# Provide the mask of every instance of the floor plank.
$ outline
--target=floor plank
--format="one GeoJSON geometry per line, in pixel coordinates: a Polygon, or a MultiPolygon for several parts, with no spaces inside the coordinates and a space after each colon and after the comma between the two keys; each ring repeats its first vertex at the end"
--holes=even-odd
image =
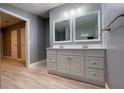
{"type": "Polygon", "coordinates": [[[5,89],[96,89],[103,88],[98,86],[97,86],[82,82],[66,78],[50,74],[49,75],[45,64],[43,64],[27,69],[23,63],[16,61],[8,59],[2,59],[2,88],[5,89]]]}

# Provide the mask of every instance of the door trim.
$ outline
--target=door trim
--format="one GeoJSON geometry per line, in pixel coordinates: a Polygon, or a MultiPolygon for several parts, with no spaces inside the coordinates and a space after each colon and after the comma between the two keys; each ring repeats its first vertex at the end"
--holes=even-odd
{"type": "Polygon", "coordinates": [[[18,15],[6,9],[2,8],[0,8],[0,12],[1,11],[8,14],[16,17],[25,21],[26,21],[26,26],[25,33],[26,39],[25,37],[26,43],[26,52],[25,50],[26,54],[25,52],[26,56],[26,67],[29,68],[30,64],[30,20],[24,17],[18,15]]]}

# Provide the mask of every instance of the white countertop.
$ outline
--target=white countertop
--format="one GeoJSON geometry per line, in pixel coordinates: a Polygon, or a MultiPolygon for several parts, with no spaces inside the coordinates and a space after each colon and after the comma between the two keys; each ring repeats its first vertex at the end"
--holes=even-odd
{"type": "Polygon", "coordinates": [[[106,48],[96,48],[98,47],[94,48],[57,48],[49,47],[45,49],[63,49],[61,50],[69,49],[73,49],[71,50],[75,49],[86,50],[106,50],[106,48]]]}

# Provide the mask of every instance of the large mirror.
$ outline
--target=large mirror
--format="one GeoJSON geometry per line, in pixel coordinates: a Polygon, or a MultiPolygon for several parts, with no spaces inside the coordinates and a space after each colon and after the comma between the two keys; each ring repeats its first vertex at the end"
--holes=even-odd
{"type": "Polygon", "coordinates": [[[62,20],[64,21],[55,22],[54,25],[54,41],[55,43],[60,42],[67,42],[71,40],[71,31],[70,24],[70,20],[62,20]]]}
{"type": "Polygon", "coordinates": [[[97,12],[95,12],[88,14],[84,16],[76,17],[75,20],[75,26],[74,33],[75,31],[74,36],[75,34],[74,39],[76,41],[85,41],[83,40],[88,41],[95,41],[93,40],[97,41],[100,40],[100,14],[98,10],[97,12]]]}

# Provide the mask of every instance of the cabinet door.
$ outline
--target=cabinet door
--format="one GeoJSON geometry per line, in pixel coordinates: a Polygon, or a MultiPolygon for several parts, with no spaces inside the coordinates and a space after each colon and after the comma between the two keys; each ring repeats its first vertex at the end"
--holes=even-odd
{"type": "Polygon", "coordinates": [[[79,76],[83,76],[83,58],[79,57],[71,57],[70,66],[70,74],[72,75],[79,76]]]}
{"type": "Polygon", "coordinates": [[[61,56],[61,60],[60,57],[57,57],[57,72],[59,72],[68,74],[69,72],[69,59],[65,56],[61,56]]]}
{"type": "Polygon", "coordinates": [[[56,71],[56,63],[52,62],[47,62],[47,66],[48,70],[56,71]]]}

